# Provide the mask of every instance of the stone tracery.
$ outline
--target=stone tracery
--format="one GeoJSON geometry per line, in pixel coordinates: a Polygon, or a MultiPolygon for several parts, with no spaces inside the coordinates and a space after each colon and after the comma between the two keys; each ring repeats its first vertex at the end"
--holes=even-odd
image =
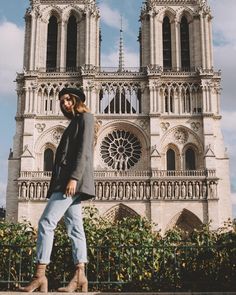
{"type": "Polygon", "coordinates": [[[129,131],[121,130],[115,130],[105,136],[103,140],[100,148],[100,152],[103,160],[108,166],[116,170],[127,170],[134,166],[139,160],[141,156],[142,151],[141,144],[137,137],[129,131]]]}

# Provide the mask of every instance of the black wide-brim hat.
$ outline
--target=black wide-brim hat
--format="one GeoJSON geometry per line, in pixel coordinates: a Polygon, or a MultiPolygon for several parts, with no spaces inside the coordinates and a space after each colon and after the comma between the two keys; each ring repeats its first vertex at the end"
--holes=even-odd
{"type": "Polygon", "coordinates": [[[59,100],[60,98],[60,97],[66,94],[71,94],[75,96],[77,98],[83,102],[85,102],[86,97],[85,96],[84,92],[80,89],[74,88],[65,87],[67,88],[63,88],[59,93],[59,100]]]}

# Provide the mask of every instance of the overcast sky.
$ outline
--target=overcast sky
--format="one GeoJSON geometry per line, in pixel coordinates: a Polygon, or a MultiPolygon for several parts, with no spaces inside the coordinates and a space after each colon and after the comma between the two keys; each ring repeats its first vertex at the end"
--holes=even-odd
{"type": "MultiPolygon", "coordinates": [[[[1,138],[0,145],[0,206],[5,205],[5,194],[7,179],[7,160],[9,151],[12,146],[15,129],[16,98],[14,81],[16,76],[16,72],[22,70],[24,32],[24,13],[29,4],[29,0],[0,0],[0,36],[1,40],[0,53],[0,99],[1,103],[0,114],[1,118],[0,131],[1,138]]],[[[235,70],[236,68],[236,23],[235,18],[236,4],[236,0],[208,0],[214,17],[213,22],[214,52],[215,70],[222,69],[222,93],[221,102],[223,119],[222,120],[222,128],[226,145],[230,158],[230,170],[232,197],[234,212],[234,217],[236,217],[236,124],[235,70]]],[[[102,66],[118,66],[118,51],[120,20],[122,14],[124,31],[125,55],[125,66],[138,66],[139,56],[137,39],[139,28],[139,17],[142,0],[99,0],[99,5],[101,13],[102,39],[102,66]]]]}

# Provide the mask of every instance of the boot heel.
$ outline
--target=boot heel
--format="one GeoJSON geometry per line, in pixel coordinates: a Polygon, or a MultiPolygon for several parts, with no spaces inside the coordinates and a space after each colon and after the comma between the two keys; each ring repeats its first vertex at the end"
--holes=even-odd
{"type": "Polygon", "coordinates": [[[40,286],[39,291],[43,293],[47,293],[48,291],[48,281],[46,277],[45,279],[40,286]]]}

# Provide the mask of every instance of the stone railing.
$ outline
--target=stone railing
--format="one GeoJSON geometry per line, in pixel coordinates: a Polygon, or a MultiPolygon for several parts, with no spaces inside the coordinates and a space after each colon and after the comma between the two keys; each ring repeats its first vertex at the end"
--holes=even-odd
{"type": "MultiPolygon", "coordinates": [[[[168,171],[164,170],[144,171],[134,171],[95,171],[94,175],[95,177],[96,200],[170,200],[187,200],[198,199],[217,198],[217,184],[218,180],[215,174],[215,170],[202,170],[180,171],[168,171]]],[[[21,200],[45,200],[51,175],[51,172],[43,171],[25,171],[20,173],[20,177],[18,179],[18,198],[21,200]]]]}

